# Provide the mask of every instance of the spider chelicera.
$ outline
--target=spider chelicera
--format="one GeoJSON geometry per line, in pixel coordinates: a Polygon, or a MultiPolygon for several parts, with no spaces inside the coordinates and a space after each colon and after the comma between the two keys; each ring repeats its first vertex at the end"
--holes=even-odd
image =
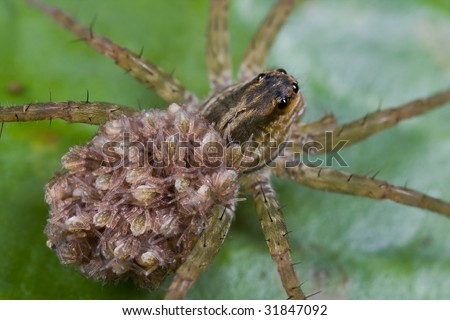
{"type": "MultiPolygon", "coordinates": [[[[320,177],[319,176],[319,175],[316,171],[317,177],[321,178],[322,178],[323,180],[324,176],[323,174],[320,174],[320,177]]],[[[345,178],[349,180],[350,183],[355,177],[357,176],[355,176],[351,178],[348,176],[349,177],[345,178]]],[[[256,76],[256,75],[259,71],[256,72],[255,70],[255,74],[252,76],[256,76]]],[[[325,171],[321,172],[324,173],[327,171],[325,171]]],[[[306,51],[306,48],[305,49],[306,51]]]]}

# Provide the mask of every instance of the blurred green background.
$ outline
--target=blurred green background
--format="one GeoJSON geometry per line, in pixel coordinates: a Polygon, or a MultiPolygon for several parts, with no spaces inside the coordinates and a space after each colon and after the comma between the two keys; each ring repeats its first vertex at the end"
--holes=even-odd
{"type": "MultiPolygon", "coordinates": [[[[450,2],[446,0],[340,0],[312,0],[296,9],[278,39],[266,66],[284,68],[297,77],[308,103],[306,122],[333,111],[341,122],[361,117],[370,112],[430,94],[450,86],[450,2]]],[[[274,179],[290,232],[292,255],[307,294],[321,291],[312,298],[345,299],[450,299],[450,220],[429,212],[384,201],[377,201],[325,193],[304,188],[284,179],[274,179]]],[[[62,266],[55,255],[46,247],[43,233],[48,209],[43,198],[43,186],[60,167],[59,159],[73,145],[85,143],[96,131],[93,127],[54,121],[50,127],[48,122],[5,124],[0,144],[0,298],[17,299],[133,299],[161,298],[169,282],[152,294],[129,283],[101,283],[86,279],[69,266],[62,266]]],[[[165,107],[165,103],[132,79],[110,61],[94,52],[39,12],[16,0],[2,0],[0,5],[0,101],[2,105],[22,104],[34,101],[49,101],[49,90],[53,100],[83,100],[88,89],[92,100],[113,102],[144,108],[165,107]],[[13,84],[19,85],[19,92],[10,89],[13,84]]],[[[144,46],[144,56],[171,72],[202,98],[208,91],[204,54],[208,6],[208,1],[82,0],[45,0],[63,8],[87,25],[96,17],[95,30],[138,53],[144,46]]],[[[343,155],[350,167],[344,170],[371,175],[380,169],[379,178],[414,188],[449,201],[450,156],[450,107],[442,109],[404,123],[345,151],[343,155]]],[[[240,203],[230,234],[218,256],[187,296],[193,299],[282,299],[286,297],[264,241],[251,201],[240,203]]],[[[235,66],[258,23],[274,1],[231,0],[230,17],[233,55],[235,66]]]]}

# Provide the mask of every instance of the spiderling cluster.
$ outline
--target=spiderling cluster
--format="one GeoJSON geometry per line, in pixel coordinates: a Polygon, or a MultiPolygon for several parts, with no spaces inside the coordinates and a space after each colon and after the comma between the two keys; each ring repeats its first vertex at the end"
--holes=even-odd
{"type": "Polygon", "coordinates": [[[174,103],[167,112],[156,110],[140,113],[132,117],[122,116],[101,126],[97,135],[86,145],[73,147],[62,159],[63,169],[46,185],[46,200],[51,207],[49,220],[45,232],[48,237],[48,246],[53,249],[64,264],[77,264],[83,274],[96,279],[109,280],[131,277],[142,286],[155,288],[169,274],[176,270],[190,251],[204,229],[208,228],[213,206],[233,205],[239,185],[236,172],[226,168],[224,162],[217,162],[212,167],[201,152],[202,148],[172,148],[181,141],[188,143],[193,137],[203,145],[221,141],[221,137],[200,115],[187,112],[174,103]]]}

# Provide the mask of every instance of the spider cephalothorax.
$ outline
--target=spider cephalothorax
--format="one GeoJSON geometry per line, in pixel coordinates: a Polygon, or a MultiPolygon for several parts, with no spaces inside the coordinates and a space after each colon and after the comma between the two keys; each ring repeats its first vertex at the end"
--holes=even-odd
{"type": "Polygon", "coordinates": [[[239,199],[238,188],[242,183],[244,193],[253,197],[269,251],[277,267],[284,288],[289,298],[300,299],[306,298],[292,263],[287,237],[288,233],[278,201],[269,179],[270,174],[286,177],[311,188],[378,199],[387,199],[450,216],[450,204],[408,188],[392,185],[375,178],[346,173],[328,168],[308,166],[300,157],[309,145],[318,146],[316,152],[333,152],[335,141],[346,141],[348,146],[401,121],[450,102],[450,89],[394,108],[375,112],[355,121],[339,126],[331,115],[308,124],[298,123],[304,111],[304,102],[297,81],[283,69],[273,69],[261,73],[266,56],[276,34],[295,5],[295,0],[278,0],[249,45],[239,68],[237,83],[233,82],[228,36],[227,16],[228,0],[211,0],[207,57],[211,94],[202,101],[170,75],[138,55],[93,32],[60,10],[36,0],[28,0],[36,6],[93,48],[106,56],[169,103],[167,111],[140,111],[113,103],[84,101],[34,103],[0,109],[0,122],[4,122],[61,119],[69,121],[100,125],[98,133],[87,144],[74,147],[62,158],[62,170],[46,185],[46,199],[50,206],[50,216],[45,231],[48,237],[48,246],[55,251],[63,263],[76,264],[84,275],[103,280],[120,279],[130,277],[144,287],[155,288],[169,273],[176,273],[167,293],[166,298],[183,298],[200,274],[211,262],[224,241],[234,216],[235,205],[239,199]],[[287,165],[285,156],[295,160],[287,165]]]}
{"type": "Polygon", "coordinates": [[[214,124],[217,130],[221,132],[228,132],[232,141],[243,143],[251,140],[256,141],[263,141],[265,135],[270,134],[275,141],[279,144],[286,139],[291,126],[294,122],[299,120],[300,113],[303,109],[303,102],[299,90],[298,83],[282,69],[278,69],[259,74],[254,79],[243,84],[238,84],[225,89],[219,94],[208,99],[202,107],[202,113],[210,123],[214,124]]]}

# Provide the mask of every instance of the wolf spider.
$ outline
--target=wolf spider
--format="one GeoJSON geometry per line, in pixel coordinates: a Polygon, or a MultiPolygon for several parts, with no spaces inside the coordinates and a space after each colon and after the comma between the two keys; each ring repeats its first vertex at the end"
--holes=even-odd
{"type": "MultiPolygon", "coordinates": [[[[320,169],[301,166],[296,169],[289,169],[290,176],[309,186],[328,190],[336,188],[343,193],[371,192],[367,189],[355,189],[352,185],[360,181],[366,183],[363,185],[371,185],[383,183],[371,175],[367,177],[347,174],[340,174],[331,169],[320,169]],[[307,176],[300,176],[296,174],[296,170],[300,170],[307,176]]],[[[277,226],[268,222],[276,216],[283,220],[276,200],[266,179],[260,171],[243,177],[244,183],[247,187],[247,192],[256,194],[256,200],[259,206],[257,210],[260,218],[263,222],[266,236],[270,239],[274,236],[282,234],[281,241],[285,241],[286,231],[281,223],[277,226]],[[263,209],[269,206],[272,210],[268,221],[263,209]],[[259,181],[261,183],[252,183],[248,180],[259,181]]],[[[19,121],[58,118],[58,115],[44,113],[45,106],[41,104],[30,104],[7,110],[3,108],[0,117],[3,121],[19,121]],[[35,106],[37,110],[36,114],[37,118],[33,119],[29,118],[30,112],[35,106]],[[13,116],[8,118],[9,114],[13,116]]],[[[320,141],[320,134],[314,133],[324,130],[331,130],[335,128],[334,119],[328,116],[317,122],[313,126],[307,125],[294,125],[294,135],[312,137],[311,139],[320,141]]],[[[284,261],[277,262],[283,276],[289,278],[284,284],[290,297],[299,298],[304,297],[291,265],[289,254],[287,254],[284,261]]],[[[341,139],[358,140],[360,134],[365,135],[360,129],[362,125],[368,127],[367,135],[377,132],[371,126],[371,116],[366,116],[355,122],[355,136],[346,136],[349,126],[337,126],[334,132],[341,139]]],[[[210,76],[213,88],[222,88],[222,81],[229,83],[228,68],[214,62],[209,54],[210,68],[210,76]]],[[[242,79],[254,77],[259,73],[264,59],[267,54],[266,50],[250,51],[257,55],[256,59],[249,59],[248,65],[244,67],[242,79]],[[246,75],[245,70],[252,70],[246,75]]],[[[440,105],[450,100],[448,90],[436,95],[431,99],[425,100],[425,105],[440,105]]],[[[279,1],[280,8],[290,8],[289,10],[280,9],[274,11],[280,19],[280,27],[294,1],[279,1]]],[[[439,202],[435,200],[422,201],[424,205],[436,205],[438,211],[448,215],[448,204],[439,202]]],[[[378,115],[385,115],[384,119],[398,121],[398,116],[392,111],[387,115],[381,111],[374,113],[374,118],[378,115]]],[[[219,36],[211,38],[215,45],[220,46],[225,39],[219,36]]],[[[222,8],[214,11],[218,18],[225,19],[225,12],[222,8]]],[[[411,110],[420,103],[413,103],[414,107],[406,107],[406,117],[412,116],[411,110]]],[[[166,100],[182,102],[183,100],[169,95],[165,96],[166,100]]],[[[88,27],[82,37],[92,37],[91,31],[88,27]]],[[[175,290],[175,296],[180,297],[184,295],[184,291],[175,290]]],[[[271,170],[276,174],[285,175],[284,170],[271,170]]],[[[91,117],[85,118],[80,122],[94,122],[91,117]]],[[[423,198],[414,194],[412,201],[423,198]]],[[[288,248],[286,241],[282,246],[283,251],[288,248]]],[[[271,42],[266,38],[262,38],[258,41],[271,42]]],[[[221,8],[220,1],[216,1],[217,8],[221,8]]],[[[156,88],[156,92],[165,95],[160,89],[156,88]]],[[[406,204],[415,205],[408,200],[405,200],[406,204]]],[[[269,245],[272,253],[276,248],[269,245]]],[[[94,111],[94,115],[105,116],[94,111]]],[[[61,109],[65,108],[68,104],[61,105],[61,109]]],[[[217,34],[223,35],[227,32],[218,32],[217,34]]],[[[296,141],[305,142],[298,137],[296,141]]],[[[84,105],[93,105],[85,101],[84,105]]],[[[379,189],[376,187],[373,192],[379,189]]],[[[404,191],[401,187],[399,190],[404,191]]]]}

